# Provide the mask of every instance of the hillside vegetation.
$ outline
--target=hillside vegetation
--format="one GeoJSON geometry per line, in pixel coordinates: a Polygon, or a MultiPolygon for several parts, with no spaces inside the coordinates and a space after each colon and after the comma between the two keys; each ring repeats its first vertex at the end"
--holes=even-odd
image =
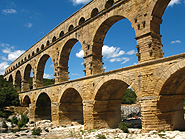
{"type": "Polygon", "coordinates": [[[7,117],[9,112],[5,110],[5,107],[10,106],[18,106],[19,104],[19,96],[12,84],[13,83],[8,83],[8,81],[6,81],[3,77],[3,75],[0,75],[0,117],[5,117],[5,118],[7,117]]]}

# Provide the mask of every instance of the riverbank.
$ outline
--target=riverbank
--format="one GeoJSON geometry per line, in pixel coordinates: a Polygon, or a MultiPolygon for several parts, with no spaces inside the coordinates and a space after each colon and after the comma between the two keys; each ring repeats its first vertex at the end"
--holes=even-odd
{"type": "Polygon", "coordinates": [[[173,138],[174,139],[185,139],[185,132],[175,131],[168,131],[162,132],[152,131],[148,133],[143,133],[142,134],[141,129],[129,129],[129,133],[123,133],[123,131],[117,128],[118,129],[101,129],[97,130],[97,129],[88,130],[84,130],[84,126],[82,125],[76,125],[64,127],[58,126],[54,124],[47,120],[43,120],[43,121],[36,122],[35,124],[27,124],[27,129],[23,131],[21,131],[14,133],[0,133],[0,139],[15,139],[13,138],[21,139],[25,139],[29,138],[31,139],[35,138],[42,139],[96,139],[100,139],[104,136],[108,139],[115,139],[113,138],[120,139],[124,139],[128,138],[133,139],[154,139],[152,138],[159,139],[165,138],[169,139],[173,138]],[[33,128],[37,128],[40,127],[42,131],[40,136],[32,135],[32,130],[33,128]]]}

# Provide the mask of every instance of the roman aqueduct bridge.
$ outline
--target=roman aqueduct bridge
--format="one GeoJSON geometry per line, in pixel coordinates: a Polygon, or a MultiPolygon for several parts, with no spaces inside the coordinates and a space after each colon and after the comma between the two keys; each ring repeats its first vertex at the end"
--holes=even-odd
{"type": "Polygon", "coordinates": [[[5,72],[4,78],[13,84],[19,92],[20,101],[23,106],[29,106],[29,115],[30,121],[35,121],[41,119],[50,119],[54,123],[62,125],[70,124],[75,121],[84,125],[86,129],[101,128],[116,128],[121,120],[121,112],[120,110],[122,97],[125,91],[129,86],[133,88],[136,93],[139,102],[141,106],[142,126],[143,131],[147,132],[151,130],[166,130],[185,129],[183,103],[185,96],[185,53],[180,54],[169,57],[163,58],[163,54],[160,30],[161,19],[166,8],[171,0],[93,0],[72,15],[56,27],[30,48],[10,65],[5,72]],[[104,72],[102,60],[102,48],[105,35],[114,23],[125,18],[128,19],[131,23],[136,35],[137,45],[132,47],[137,47],[137,55],[139,64],[107,72],[104,72]],[[84,67],[85,77],[69,81],[68,72],[68,65],[69,55],[74,45],[79,41],[84,51],[84,67]],[[49,57],[52,59],[54,69],[55,81],[54,85],[43,87],[43,75],[45,65],[49,57]],[[33,89],[29,88],[30,73],[32,69],[33,75],[33,89]]]}

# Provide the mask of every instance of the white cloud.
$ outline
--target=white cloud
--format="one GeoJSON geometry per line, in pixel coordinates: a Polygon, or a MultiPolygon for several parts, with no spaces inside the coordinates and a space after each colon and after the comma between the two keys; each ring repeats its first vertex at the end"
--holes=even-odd
{"type": "Polygon", "coordinates": [[[11,14],[16,14],[18,12],[14,9],[3,9],[2,12],[2,14],[6,14],[4,15],[11,14]]]}
{"type": "MultiPolygon", "coordinates": [[[[25,52],[24,50],[17,50],[13,52],[12,53],[11,49],[6,47],[6,48],[2,50],[3,53],[8,54],[8,58],[7,58],[3,56],[2,59],[8,61],[13,61],[19,57],[19,56],[25,52]]],[[[0,44],[3,46],[7,46],[9,44],[0,44]]],[[[12,48],[12,47],[11,46],[11,48],[12,48]]]]}
{"type": "Polygon", "coordinates": [[[129,51],[125,54],[132,55],[136,53],[136,51],[135,50],[131,50],[129,51]]]}
{"type": "Polygon", "coordinates": [[[84,56],[84,51],[82,50],[79,51],[81,52],[76,53],[76,56],[79,58],[83,58],[84,56]]]}
{"type": "Polygon", "coordinates": [[[7,62],[4,62],[0,63],[0,75],[3,75],[5,73],[5,69],[9,66],[7,62]]]}
{"type": "Polygon", "coordinates": [[[91,0],[72,0],[73,4],[73,5],[80,4],[85,4],[91,0]]]}
{"type": "Polygon", "coordinates": [[[124,61],[120,64],[123,64],[129,61],[130,59],[127,57],[123,57],[121,58],[116,58],[110,59],[110,62],[117,62],[124,61]]]}
{"type": "Polygon", "coordinates": [[[48,78],[46,79],[51,78],[51,75],[49,74],[44,73],[43,78],[48,78]]]}
{"type": "Polygon", "coordinates": [[[104,45],[102,49],[102,52],[103,56],[107,58],[111,58],[118,57],[124,54],[126,52],[124,51],[119,49],[121,48],[117,48],[112,46],[110,47],[106,45],[104,45]]]}
{"type": "Polygon", "coordinates": [[[10,45],[9,44],[1,43],[1,46],[4,47],[9,47],[10,45]]]}
{"type": "Polygon", "coordinates": [[[5,48],[7,49],[3,49],[2,52],[8,54],[12,53],[11,52],[11,49],[9,48],[5,48]]]}
{"type": "Polygon", "coordinates": [[[171,0],[169,4],[167,5],[173,7],[174,4],[180,4],[180,0],[171,0]]]}
{"type": "Polygon", "coordinates": [[[181,43],[181,41],[179,40],[174,40],[176,41],[172,41],[171,44],[177,43],[181,43]]]}
{"type": "Polygon", "coordinates": [[[81,76],[81,75],[77,73],[73,73],[70,75],[75,76],[81,76]]]}
{"type": "Polygon", "coordinates": [[[34,25],[32,23],[28,23],[24,25],[28,28],[30,28],[34,25]]]}
{"type": "MultiPolygon", "coordinates": [[[[120,48],[117,48],[112,46],[110,47],[106,45],[105,44],[102,48],[102,55],[107,58],[109,59],[110,58],[118,57],[126,53],[124,52],[126,51],[120,50],[120,48]]],[[[85,51],[81,50],[77,53],[76,52],[76,56],[79,58],[83,58],[84,56],[84,52],[85,51]]],[[[133,54],[133,49],[132,51],[126,52],[131,55],[132,52],[133,54]]]]}

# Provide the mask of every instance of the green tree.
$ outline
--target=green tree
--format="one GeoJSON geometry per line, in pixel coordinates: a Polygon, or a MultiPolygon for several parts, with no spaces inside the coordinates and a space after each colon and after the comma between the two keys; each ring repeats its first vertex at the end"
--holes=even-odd
{"type": "Polygon", "coordinates": [[[0,75],[0,109],[1,113],[3,112],[4,114],[4,108],[8,106],[18,106],[19,104],[19,96],[12,84],[13,83],[8,83],[8,81],[6,81],[3,77],[3,75],[0,75]]]}
{"type": "Polygon", "coordinates": [[[136,102],[136,99],[137,97],[135,93],[131,88],[127,88],[127,89],[124,94],[122,98],[122,104],[132,104],[136,102]]]}

